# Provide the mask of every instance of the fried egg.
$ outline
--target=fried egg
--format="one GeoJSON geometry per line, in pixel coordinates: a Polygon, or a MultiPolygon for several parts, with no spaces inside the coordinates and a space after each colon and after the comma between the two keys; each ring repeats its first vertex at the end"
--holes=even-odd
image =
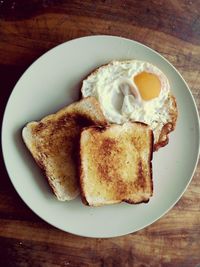
{"type": "Polygon", "coordinates": [[[139,121],[148,124],[154,132],[154,139],[156,143],[159,138],[160,132],[163,126],[170,121],[170,106],[165,104],[168,101],[170,93],[170,85],[168,80],[164,73],[157,67],[147,62],[136,60],[131,60],[127,61],[114,61],[99,68],[88,76],[83,82],[81,90],[83,97],[94,96],[99,102],[106,119],[111,123],[122,124],[127,121],[139,121]]]}

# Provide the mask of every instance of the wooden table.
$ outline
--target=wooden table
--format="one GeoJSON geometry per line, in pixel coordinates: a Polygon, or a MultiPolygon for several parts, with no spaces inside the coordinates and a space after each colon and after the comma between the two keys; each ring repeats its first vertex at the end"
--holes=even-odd
{"type": "MultiPolygon", "coordinates": [[[[159,52],[169,60],[181,73],[189,85],[199,108],[200,102],[200,0],[148,1],[116,1],[112,0],[84,1],[41,0],[36,1],[2,0],[0,4],[0,92],[1,102],[0,108],[2,116],[8,98],[15,83],[29,65],[37,58],[45,52],[56,45],[74,38],[88,35],[105,34],[121,36],[142,42],[159,52]]],[[[189,187],[175,207],[162,218],[150,226],[136,233],[117,238],[103,239],[93,239],[80,237],[57,230],[40,219],[24,204],[12,186],[1,159],[0,172],[0,267],[21,266],[130,266],[142,267],[157,266],[195,267],[200,266],[200,167],[199,166],[189,187]]]]}

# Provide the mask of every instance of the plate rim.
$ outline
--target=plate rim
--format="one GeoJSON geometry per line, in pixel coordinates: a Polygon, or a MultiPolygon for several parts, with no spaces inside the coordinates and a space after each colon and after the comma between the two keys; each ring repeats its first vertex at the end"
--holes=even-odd
{"type": "Polygon", "coordinates": [[[123,233],[114,235],[112,234],[104,236],[94,235],[95,234],[90,235],[82,234],[67,230],[54,223],[50,222],[46,219],[42,215],[37,213],[27,202],[25,198],[20,194],[15,185],[14,181],[11,177],[9,170],[9,166],[8,161],[5,156],[4,137],[4,133],[6,113],[8,109],[10,101],[17,86],[22,79],[25,74],[32,68],[34,64],[36,64],[43,58],[47,56],[54,50],[69,43],[76,42],[83,39],[104,38],[117,39],[134,43],[145,48],[146,49],[151,51],[161,58],[169,65],[170,65],[183,82],[188,91],[192,101],[196,117],[197,117],[197,129],[198,135],[200,132],[200,127],[199,114],[198,110],[193,94],[185,80],[178,70],[162,55],[158,52],[152,48],[138,41],[119,36],[109,35],[90,35],[88,36],[80,37],[73,39],[67,41],[57,45],[47,51],[30,64],[26,69],[21,75],[13,87],[9,96],[3,113],[1,129],[1,143],[2,153],[4,165],[8,175],[10,181],[18,195],[29,209],[33,212],[41,219],[50,225],[58,229],[71,234],[78,236],[93,238],[111,238],[118,237],[126,235],[137,232],[144,229],[152,224],[157,221],[170,211],[177,203],[181,198],[187,189],[192,180],[198,165],[200,150],[200,139],[198,139],[198,147],[197,152],[196,159],[193,170],[188,181],[180,195],[176,199],[170,206],[155,219],[154,219],[144,226],[142,226],[136,230],[132,231],[123,231],[123,233]]]}

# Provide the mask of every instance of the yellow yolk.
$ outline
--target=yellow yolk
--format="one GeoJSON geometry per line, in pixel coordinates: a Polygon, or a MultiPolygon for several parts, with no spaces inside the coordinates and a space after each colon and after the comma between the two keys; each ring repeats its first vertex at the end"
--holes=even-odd
{"type": "Polygon", "coordinates": [[[159,96],[161,88],[161,84],[159,79],[155,74],[144,72],[142,72],[140,73],[134,77],[134,81],[136,85],[143,100],[150,100],[159,96]]]}

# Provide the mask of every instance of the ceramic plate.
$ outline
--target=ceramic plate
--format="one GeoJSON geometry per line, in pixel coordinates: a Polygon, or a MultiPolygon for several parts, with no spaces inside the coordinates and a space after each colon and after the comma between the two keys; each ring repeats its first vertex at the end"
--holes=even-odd
{"type": "Polygon", "coordinates": [[[107,36],[92,36],[73,40],[60,45],[49,51],[33,63],[21,77],[15,87],[9,99],[4,116],[2,130],[2,147],[6,167],[11,180],[16,190],[26,204],[42,219],[61,230],[83,236],[94,237],[114,237],[134,232],[151,224],[158,219],[174,206],[187,187],[194,173],[198,158],[199,150],[199,121],[197,109],[191,93],[186,83],[174,67],[165,59],[155,51],[137,42],[119,37],[107,36]],[[125,203],[96,208],[84,206],[78,198],[72,202],[58,202],[49,188],[47,183],[22,141],[21,134],[21,129],[27,122],[40,119],[45,116],[78,99],[81,80],[89,74],[93,69],[114,59],[134,59],[132,58],[148,61],[156,65],[166,74],[169,79],[173,93],[177,100],[179,115],[176,130],[170,134],[170,140],[168,145],[153,154],[153,172],[154,194],[148,204],[132,205],[125,203]]]}

